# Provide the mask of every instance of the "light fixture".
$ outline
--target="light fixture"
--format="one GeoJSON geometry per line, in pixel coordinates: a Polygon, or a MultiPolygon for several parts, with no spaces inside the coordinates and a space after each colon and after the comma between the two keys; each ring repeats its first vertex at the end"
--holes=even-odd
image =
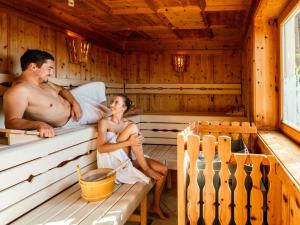
{"type": "Polygon", "coordinates": [[[75,3],[74,0],[68,0],[67,3],[68,1],[68,6],[73,7],[74,7],[75,3]]]}
{"type": "Polygon", "coordinates": [[[88,58],[90,47],[91,46],[90,42],[86,40],[80,36],[69,31],[67,31],[67,33],[68,37],[66,37],[66,41],[69,57],[70,64],[71,63],[76,63],[74,64],[82,63],[86,63],[88,62],[88,58]]]}
{"type": "Polygon", "coordinates": [[[173,67],[176,72],[180,72],[181,73],[185,71],[186,69],[187,62],[188,56],[185,54],[175,54],[177,55],[173,55],[173,67]]]}

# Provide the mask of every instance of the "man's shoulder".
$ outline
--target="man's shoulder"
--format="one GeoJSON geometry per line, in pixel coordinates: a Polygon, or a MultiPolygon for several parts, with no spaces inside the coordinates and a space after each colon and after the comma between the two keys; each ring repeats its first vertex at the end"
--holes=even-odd
{"type": "Polygon", "coordinates": [[[32,87],[24,82],[14,82],[12,86],[5,92],[4,97],[6,97],[12,95],[24,95],[28,94],[31,88],[32,87]]]}

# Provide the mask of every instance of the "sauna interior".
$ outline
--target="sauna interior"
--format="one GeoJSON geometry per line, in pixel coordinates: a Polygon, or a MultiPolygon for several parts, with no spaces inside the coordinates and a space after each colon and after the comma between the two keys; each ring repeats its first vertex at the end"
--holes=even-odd
{"type": "MultiPolygon", "coordinates": [[[[132,100],[139,114],[131,117],[139,126],[145,138],[144,149],[152,158],[163,161],[170,170],[163,195],[174,193],[173,199],[177,204],[166,221],[148,218],[148,225],[188,224],[300,224],[300,77],[300,0],[40,0],[0,0],[0,102],[2,106],[4,92],[9,88],[14,77],[21,75],[20,57],[28,49],[39,49],[51,53],[55,58],[55,76],[51,78],[53,82],[71,89],[86,82],[100,81],[105,83],[107,102],[111,102],[114,95],[124,93],[132,100]],[[241,138],[248,149],[248,153],[234,153],[228,143],[241,138]],[[219,156],[220,168],[215,170],[215,154],[219,156]],[[206,165],[201,169],[200,163],[204,154],[206,165]],[[235,172],[223,169],[235,165],[235,172]],[[247,179],[251,181],[251,190],[247,190],[247,179]],[[215,175],[219,177],[219,184],[214,184],[215,175]],[[204,179],[206,183],[201,185],[198,180],[204,179]]],[[[21,134],[23,143],[0,146],[0,201],[0,224],[40,224],[29,216],[57,199],[64,190],[77,183],[75,166],[79,163],[87,171],[95,168],[95,151],[96,132],[90,127],[57,135],[52,139],[40,139],[24,132],[20,134],[6,130],[4,136],[16,140],[21,134]],[[22,170],[24,175],[15,175],[22,170]]],[[[68,205],[73,214],[65,217],[57,212],[54,216],[61,220],[49,220],[51,213],[47,209],[42,216],[47,217],[45,224],[56,222],[60,224],[113,224],[98,218],[98,223],[89,216],[77,213],[80,202],[68,205]],[[80,221],[72,223],[72,216],[80,221]]],[[[119,208],[115,199],[115,208],[109,208],[101,214],[104,218],[108,212],[130,209],[116,224],[139,224],[125,220],[139,221],[144,216],[128,218],[136,206],[119,208]]],[[[0,128],[5,128],[3,111],[1,107],[0,128]]],[[[143,199],[134,199],[138,204],[143,199]]]]}

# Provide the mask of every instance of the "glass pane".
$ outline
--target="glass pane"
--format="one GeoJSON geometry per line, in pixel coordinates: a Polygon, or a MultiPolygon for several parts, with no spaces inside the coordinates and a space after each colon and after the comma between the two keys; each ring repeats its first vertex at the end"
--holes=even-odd
{"type": "Polygon", "coordinates": [[[298,9],[289,19],[284,25],[282,38],[283,40],[283,52],[282,57],[283,67],[283,122],[299,130],[300,130],[300,10],[298,9]]]}

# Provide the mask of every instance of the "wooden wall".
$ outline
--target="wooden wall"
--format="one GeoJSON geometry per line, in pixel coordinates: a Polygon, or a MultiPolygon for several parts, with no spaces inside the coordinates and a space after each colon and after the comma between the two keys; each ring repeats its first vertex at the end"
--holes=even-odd
{"type": "Polygon", "coordinates": [[[254,122],[253,109],[253,65],[254,61],[253,56],[254,48],[253,50],[254,44],[254,33],[253,25],[251,24],[246,35],[244,42],[242,57],[242,62],[243,66],[242,75],[243,79],[242,86],[243,91],[242,100],[245,104],[245,108],[248,113],[248,119],[254,122]]]}
{"type": "Polygon", "coordinates": [[[286,6],[289,1],[287,0],[260,0],[253,16],[252,24],[250,24],[248,32],[246,36],[243,51],[243,75],[245,80],[244,84],[248,83],[250,84],[243,87],[244,91],[248,94],[243,96],[249,100],[245,99],[243,100],[250,103],[247,107],[250,112],[251,117],[251,121],[254,121],[257,127],[261,129],[278,129],[279,117],[279,91],[280,77],[279,66],[280,62],[279,55],[279,30],[277,22],[277,18],[286,6]]]}
{"type": "MultiPolygon", "coordinates": [[[[173,53],[169,51],[164,51],[155,53],[135,52],[125,54],[126,67],[125,76],[126,83],[161,84],[191,84],[230,83],[242,83],[241,73],[242,75],[241,53],[239,50],[225,51],[202,51],[201,50],[188,52],[189,57],[187,69],[184,73],[174,72],[172,65],[172,57],[173,53]]],[[[205,94],[201,95],[173,94],[135,94],[130,96],[137,106],[142,107],[147,112],[225,112],[236,109],[244,105],[241,95],[209,95],[205,94]]]]}
{"type": "MultiPolygon", "coordinates": [[[[172,63],[172,56],[174,53],[167,50],[149,53],[143,52],[129,52],[123,55],[93,45],[91,51],[91,59],[86,65],[82,64],[70,64],[65,43],[66,34],[63,30],[40,21],[14,12],[8,12],[0,9],[0,73],[19,74],[21,73],[19,58],[28,48],[35,48],[45,50],[53,54],[56,60],[56,77],[63,78],[86,80],[99,80],[112,83],[123,83],[125,77],[126,83],[158,84],[181,84],[242,83],[242,55],[240,50],[191,50],[187,52],[189,56],[187,71],[183,73],[178,73],[173,70],[172,63]]],[[[203,94],[199,95],[181,94],[132,94],[130,96],[137,106],[142,108],[146,112],[226,112],[240,109],[245,104],[242,99],[242,95],[223,95],[203,94]]]]}
{"type": "Polygon", "coordinates": [[[123,79],[121,72],[121,64],[122,58],[121,54],[112,52],[99,47],[95,45],[92,45],[91,52],[91,57],[89,61],[86,65],[82,64],[70,64],[66,47],[65,35],[64,31],[37,20],[12,12],[6,12],[0,8],[0,73],[19,74],[21,73],[21,69],[19,60],[21,55],[29,48],[34,49],[40,49],[50,52],[56,58],[56,77],[60,78],[64,78],[88,80],[100,80],[105,82],[122,83],[123,79]]]}

